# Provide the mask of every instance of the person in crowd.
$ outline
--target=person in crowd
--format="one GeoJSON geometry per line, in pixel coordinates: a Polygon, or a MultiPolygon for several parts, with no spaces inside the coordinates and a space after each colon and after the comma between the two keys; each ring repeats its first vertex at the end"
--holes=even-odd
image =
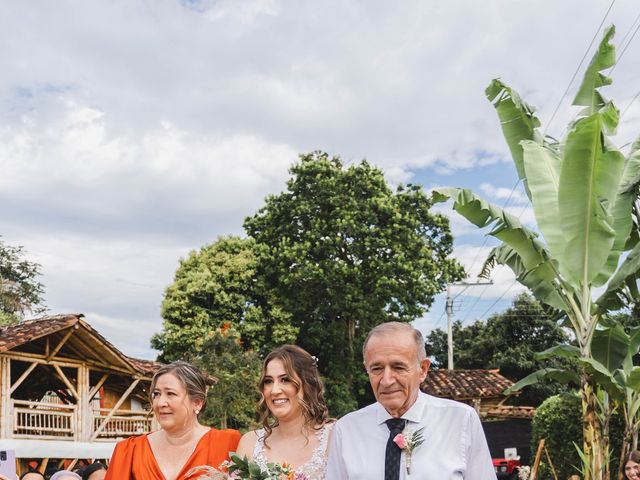
{"type": "Polygon", "coordinates": [[[256,462],[265,471],[268,463],[287,463],[293,467],[297,473],[306,475],[309,480],[325,480],[326,476],[327,449],[334,421],[329,418],[327,406],[324,399],[324,388],[318,372],[316,359],[303,349],[294,345],[285,345],[269,353],[264,361],[259,386],[261,397],[258,407],[262,428],[247,433],[242,437],[237,452],[240,457],[246,456],[256,462]]]}
{"type": "Polygon", "coordinates": [[[107,467],[103,464],[99,462],[95,462],[88,465],[83,468],[78,472],[82,479],[83,480],[104,480],[107,472],[107,467]]]}
{"type": "Polygon", "coordinates": [[[29,471],[31,472],[27,472],[23,473],[20,477],[20,480],[46,480],[46,478],[43,474],[38,471],[29,471]]]}
{"type": "Polygon", "coordinates": [[[161,428],[157,431],[137,437],[132,437],[117,444],[106,474],[105,480],[121,480],[125,479],[146,480],[194,480],[200,475],[197,467],[204,466],[218,467],[223,461],[228,460],[230,451],[235,451],[241,434],[234,429],[220,430],[201,425],[198,418],[206,402],[207,388],[205,376],[194,366],[186,362],[178,361],[161,367],[155,374],[151,382],[150,396],[153,412],[161,428]]]}
{"type": "Polygon", "coordinates": [[[626,459],[624,467],[624,476],[625,480],[640,480],[640,450],[635,450],[630,452],[626,459]]]}
{"type": "Polygon", "coordinates": [[[80,476],[78,474],[68,470],[60,470],[53,474],[50,478],[50,480],[82,480],[80,476]]]}
{"type": "Polygon", "coordinates": [[[363,346],[364,364],[377,402],[343,417],[337,422],[329,451],[327,478],[334,480],[369,480],[373,479],[396,480],[408,478],[412,480],[439,480],[444,479],[487,480],[496,479],[491,457],[478,415],[472,407],[452,400],[433,397],[420,392],[420,386],[427,376],[430,362],[426,355],[422,334],[407,323],[389,322],[375,327],[369,334],[363,346]]]}

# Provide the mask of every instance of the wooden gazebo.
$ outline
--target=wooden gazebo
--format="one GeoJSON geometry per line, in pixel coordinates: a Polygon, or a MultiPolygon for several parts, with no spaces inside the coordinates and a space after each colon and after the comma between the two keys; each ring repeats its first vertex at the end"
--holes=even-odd
{"type": "Polygon", "coordinates": [[[24,468],[27,461],[35,459],[46,465],[49,458],[74,463],[79,459],[105,459],[110,457],[116,441],[130,436],[152,431],[156,424],[149,411],[148,392],[152,375],[159,363],[127,357],[105,339],[84,320],[82,314],[67,314],[39,318],[0,328],[0,449],[14,449],[24,468]]]}

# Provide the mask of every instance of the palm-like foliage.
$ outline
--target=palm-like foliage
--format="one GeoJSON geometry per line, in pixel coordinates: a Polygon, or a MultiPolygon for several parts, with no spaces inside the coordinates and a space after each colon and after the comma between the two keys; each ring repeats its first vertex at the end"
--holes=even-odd
{"type": "MultiPolygon", "coordinates": [[[[612,81],[600,72],[615,64],[615,49],[610,43],[615,28],[609,27],[587,71],[573,104],[582,108],[576,119],[569,125],[567,136],[560,142],[544,137],[538,130],[540,123],[531,107],[514,91],[499,80],[494,80],[485,92],[496,109],[515,165],[534,210],[538,231],[527,228],[518,219],[500,208],[481,199],[468,190],[445,188],[434,191],[434,201],[454,200],[454,209],[478,227],[492,227],[489,233],[503,242],[492,251],[485,263],[483,274],[487,275],[496,264],[510,266],[520,283],[528,287],[538,299],[563,313],[575,332],[579,357],[592,360],[592,340],[602,313],[618,308],[637,293],[636,280],[640,265],[640,249],[637,226],[634,222],[634,205],[640,182],[640,142],[636,142],[626,158],[608,138],[615,132],[619,115],[615,105],[603,97],[599,89],[612,81]],[[595,300],[594,289],[605,285],[607,289],[595,300]]],[[[586,366],[581,373],[585,467],[585,478],[598,480],[608,478],[606,443],[603,438],[595,390],[599,377],[586,366]]]]}

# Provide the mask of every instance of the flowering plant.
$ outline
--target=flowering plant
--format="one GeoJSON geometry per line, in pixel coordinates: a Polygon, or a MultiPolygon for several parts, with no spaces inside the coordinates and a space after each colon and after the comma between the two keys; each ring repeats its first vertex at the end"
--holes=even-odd
{"type": "Polygon", "coordinates": [[[424,442],[423,433],[424,428],[421,428],[415,431],[406,430],[398,434],[393,438],[393,442],[402,450],[405,452],[405,462],[407,474],[410,474],[411,462],[411,457],[413,450],[424,442]]]}
{"type": "Polygon", "coordinates": [[[247,459],[247,457],[241,458],[234,453],[230,454],[231,461],[224,461],[216,470],[212,467],[199,467],[188,472],[187,476],[191,475],[198,472],[203,472],[196,480],[293,480],[310,480],[306,474],[295,471],[289,464],[267,463],[267,470],[263,471],[257,463],[247,459]]]}

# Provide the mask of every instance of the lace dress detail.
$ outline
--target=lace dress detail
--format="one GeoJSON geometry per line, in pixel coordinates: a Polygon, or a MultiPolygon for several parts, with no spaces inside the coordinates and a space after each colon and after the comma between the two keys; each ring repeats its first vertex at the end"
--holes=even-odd
{"type": "MultiPolygon", "coordinates": [[[[306,475],[311,480],[325,480],[328,455],[328,442],[329,436],[335,422],[324,424],[321,429],[316,431],[315,433],[319,441],[317,446],[312,453],[311,458],[305,464],[296,467],[295,471],[306,475]]],[[[264,429],[260,429],[256,431],[257,437],[253,454],[253,459],[260,467],[264,472],[267,468],[267,461],[264,450],[264,437],[266,433],[264,429]]]]}

